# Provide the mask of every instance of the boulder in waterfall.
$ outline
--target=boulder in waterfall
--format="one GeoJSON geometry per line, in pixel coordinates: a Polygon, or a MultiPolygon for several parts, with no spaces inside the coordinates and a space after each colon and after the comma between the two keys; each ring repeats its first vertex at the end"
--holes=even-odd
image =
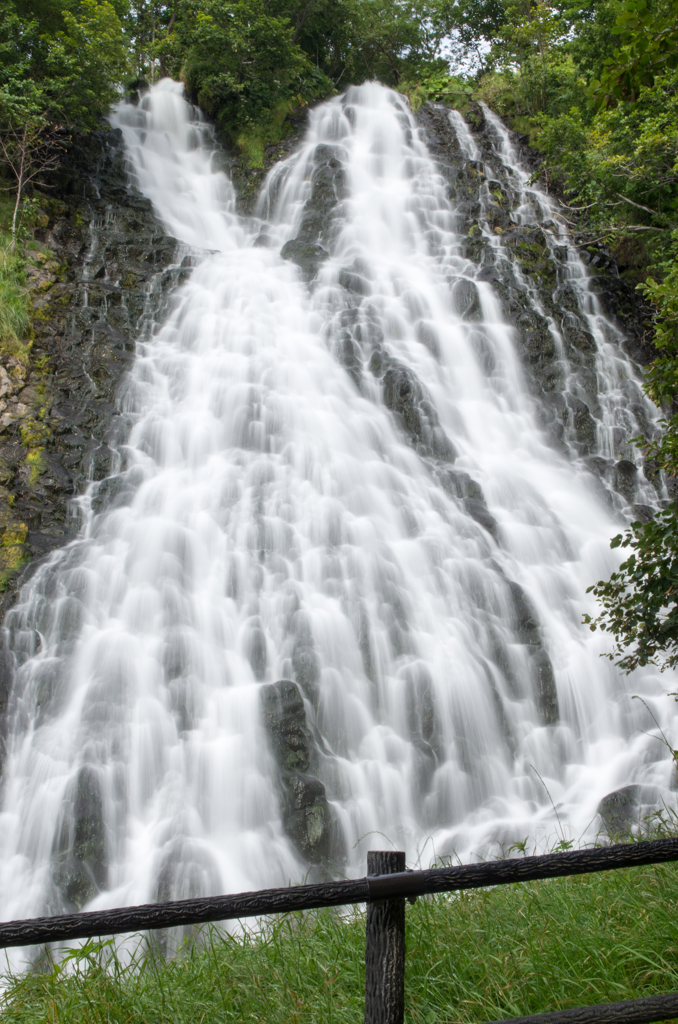
{"type": "Polygon", "coordinates": [[[489,511],[483,501],[470,497],[463,500],[463,505],[468,514],[491,535],[496,542],[499,543],[499,532],[498,525],[496,520],[489,511]]]}
{"type": "Polygon", "coordinates": [[[552,664],[546,649],[543,645],[538,616],[524,590],[516,581],[506,579],[510,591],[514,610],[514,628],[518,641],[527,647],[536,703],[542,723],[546,725],[556,725],[559,719],[559,703],[552,664]]]}
{"type": "Polygon", "coordinates": [[[281,251],[281,257],[295,263],[302,271],[305,277],[310,280],[317,272],[320,263],[328,258],[328,252],[319,244],[303,237],[298,237],[285,243],[281,251]]]}
{"type": "Polygon", "coordinates": [[[326,864],[333,855],[333,821],[323,783],[313,774],[319,762],[319,751],[308,726],[303,698],[297,684],[289,680],[281,680],[261,688],[264,724],[278,769],[281,816],[286,833],[303,856],[312,864],[326,864]]]}
{"type": "Polygon", "coordinates": [[[410,369],[392,358],[383,377],[383,388],[384,404],[394,413],[421,454],[445,461],[454,462],[456,458],[456,450],[440,425],[433,403],[429,399],[422,385],[410,369]]]}
{"type": "Polygon", "coordinates": [[[642,824],[643,818],[660,802],[660,792],[654,785],[625,785],[619,790],[614,790],[601,799],[597,809],[604,833],[612,840],[619,839],[632,835],[633,831],[642,824]]]}
{"type": "Polygon", "coordinates": [[[67,908],[79,910],[100,891],[107,886],[108,868],[103,802],[98,772],[94,766],[84,764],[79,771],[70,798],[64,802],[61,823],[56,835],[53,850],[53,874],[54,882],[67,908]]]}
{"type": "Polygon", "coordinates": [[[635,492],[638,475],[638,470],[635,464],[629,460],[623,459],[615,464],[613,480],[615,489],[619,491],[628,500],[632,500],[635,492]]]}
{"type": "Polygon", "coordinates": [[[575,437],[581,454],[589,454],[595,446],[596,440],[596,424],[585,402],[573,395],[567,395],[567,403],[572,411],[572,415],[575,437]]]}
{"type": "Polygon", "coordinates": [[[451,296],[453,306],[459,315],[468,320],[478,320],[481,316],[481,312],[477,287],[472,281],[466,278],[460,278],[452,287],[452,292],[451,296]]]}

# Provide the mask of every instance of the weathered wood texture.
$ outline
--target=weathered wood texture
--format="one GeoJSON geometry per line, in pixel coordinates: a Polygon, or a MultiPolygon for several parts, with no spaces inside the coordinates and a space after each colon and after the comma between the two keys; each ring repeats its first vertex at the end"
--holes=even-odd
{"type": "Polygon", "coordinates": [[[678,860],[678,839],[666,839],[578,851],[421,871],[403,872],[375,877],[283,888],[93,912],[15,921],[0,924],[0,948],[29,945],[192,924],[260,916],[315,908],[355,904],[374,900],[398,898],[595,872],[605,870],[678,860]]]}
{"type": "MultiPolygon", "coordinates": [[[[368,903],[366,919],[366,937],[365,1024],[403,1024],[404,1016],[405,909],[405,901],[402,897],[368,903]]],[[[405,872],[405,853],[393,851],[370,851],[368,855],[368,877],[405,872]]]]}
{"type": "Polygon", "coordinates": [[[192,924],[239,919],[325,907],[347,905],[366,902],[369,896],[366,879],[361,879],[264,890],[224,896],[193,899],[120,908],[119,909],[31,919],[0,924],[0,948],[31,945],[97,936],[127,933],[192,924]]]}
{"type": "Polygon", "coordinates": [[[546,1013],[494,1022],[491,1024],[649,1024],[678,1017],[678,993],[669,994],[577,1008],[571,1010],[546,1013]]]}

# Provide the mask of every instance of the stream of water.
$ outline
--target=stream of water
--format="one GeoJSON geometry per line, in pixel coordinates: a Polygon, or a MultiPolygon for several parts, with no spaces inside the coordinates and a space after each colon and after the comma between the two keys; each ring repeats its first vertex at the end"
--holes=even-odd
{"type": "MultiPolygon", "coordinates": [[[[467,859],[531,836],[542,843],[591,836],[601,796],[633,782],[670,801],[676,772],[638,693],[670,736],[675,715],[667,681],[648,669],[625,679],[601,656],[610,642],[581,626],[582,612],[595,610],[585,589],[617,565],[608,539],[623,526],[623,499],[607,495],[572,446],[548,443],[497,290],[465,255],[463,226],[404,98],[377,84],[365,84],[312,110],[304,141],[269,177],[254,217],[239,216],[210,131],[175,83],[164,79],[136,106],[120,105],[111,120],[123,132],[133,182],[198,265],[174,295],[168,317],[140,347],[120,402],[131,426],[101,512],[83,499],[83,532],[27,582],[5,625],[18,668],[11,700],[0,817],[0,918],[11,919],[64,911],[84,892],[88,909],[280,885],[303,878],[308,867],[283,828],[274,759],[261,716],[260,687],[282,678],[299,682],[333,820],[336,870],[362,875],[367,849],[396,844],[412,864],[454,854],[467,859]],[[331,168],[336,196],[313,284],[280,250],[301,232],[320,168],[331,168]],[[71,853],[89,843],[89,881],[81,879],[71,853]],[[413,389],[419,397],[414,427],[409,419],[413,389]]],[[[587,284],[585,270],[551,199],[530,184],[503,124],[487,110],[496,157],[513,192],[516,223],[542,223],[550,245],[567,249],[564,272],[575,284],[596,345],[596,442],[602,458],[614,455],[622,426],[632,436],[631,406],[656,417],[587,284]]],[[[464,159],[482,164],[483,157],[459,114],[452,119],[464,159]]],[[[639,471],[635,501],[653,504],[659,496],[639,471]]],[[[483,226],[498,261],[511,259],[498,236],[483,226]]]]}

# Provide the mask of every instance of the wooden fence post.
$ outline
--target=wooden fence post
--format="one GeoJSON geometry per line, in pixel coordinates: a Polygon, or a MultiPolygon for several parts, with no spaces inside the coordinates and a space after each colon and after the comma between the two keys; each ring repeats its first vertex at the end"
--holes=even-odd
{"type": "MultiPolygon", "coordinates": [[[[405,905],[405,898],[369,902],[367,906],[366,927],[366,941],[365,1024],[403,1024],[404,1016],[405,905]]],[[[367,875],[380,875],[406,871],[405,853],[393,851],[369,851],[367,857],[367,875]]]]}

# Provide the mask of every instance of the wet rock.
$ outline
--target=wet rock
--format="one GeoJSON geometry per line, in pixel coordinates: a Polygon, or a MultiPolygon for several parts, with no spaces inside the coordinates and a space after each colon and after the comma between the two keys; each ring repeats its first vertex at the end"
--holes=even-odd
{"type": "Polygon", "coordinates": [[[340,285],[350,293],[360,296],[366,296],[370,294],[371,289],[368,281],[351,267],[340,271],[338,280],[340,285]]]}
{"type": "MultiPolygon", "coordinates": [[[[120,133],[102,130],[77,140],[49,181],[52,187],[44,203],[45,212],[34,232],[37,248],[30,251],[35,261],[29,282],[35,337],[26,367],[10,357],[0,357],[0,402],[6,403],[0,419],[0,469],[8,496],[0,496],[0,534],[24,529],[26,554],[5,577],[1,608],[3,612],[11,605],[27,561],[38,560],[74,537],[80,520],[71,514],[70,502],[93,480],[106,479],[114,461],[116,397],[122,378],[133,363],[136,337],[164,305],[181,269],[168,269],[177,247],[155,220],[149,202],[129,187],[120,133]]],[[[105,505],[104,489],[99,496],[99,509],[105,505]]]]}
{"type": "Polygon", "coordinates": [[[522,587],[514,581],[506,580],[512,599],[514,614],[514,630],[518,641],[527,646],[534,685],[536,702],[543,725],[555,725],[559,719],[559,705],[553,669],[548,653],[543,646],[540,626],[536,612],[522,587]]]}
{"type": "Polygon", "coordinates": [[[438,725],[436,715],[433,684],[429,668],[424,662],[414,662],[401,671],[406,685],[406,704],[410,738],[423,756],[422,769],[427,770],[435,768],[438,725]]]}
{"type": "Polygon", "coordinates": [[[615,464],[613,478],[615,488],[629,500],[631,500],[635,492],[638,475],[638,469],[631,461],[622,459],[615,464]]]}
{"type": "Polygon", "coordinates": [[[15,657],[7,648],[7,638],[4,632],[0,636],[0,776],[3,769],[6,753],[4,735],[5,737],[5,717],[7,713],[10,696],[14,681],[15,663],[15,657]]]}
{"type": "Polygon", "coordinates": [[[651,522],[655,514],[655,510],[644,504],[634,504],[632,508],[634,519],[643,523],[651,522]]]}
{"type": "Polygon", "coordinates": [[[552,663],[546,650],[542,646],[531,648],[530,653],[531,668],[536,680],[537,705],[543,725],[557,725],[559,718],[559,706],[552,663]]]}
{"type": "Polygon", "coordinates": [[[302,611],[297,611],[293,618],[294,644],[292,654],[292,665],[296,681],[305,695],[315,707],[318,700],[318,683],[320,676],[320,668],[315,648],[315,644],[308,616],[302,611]]]}
{"type": "Polygon", "coordinates": [[[440,343],[437,331],[433,326],[425,321],[421,320],[416,323],[416,339],[427,348],[435,358],[439,358],[440,354],[440,343]]]}
{"type": "Polygon", "coordinates": [[[85,765],[79,770],[74,793],[70,800],[65,802],[61,827],[58,833],[53,854],[53,874],[56,886],[68,908],[80,909],[100,891],[106,887],[108,874],[106,839],[102,797],[98,773],[94,767],[85,765]]]}
{"type": "Polygon", "coordinates": [[[588,406],[580,399],[572,395],[568,395],[567,402],[572,411],[572,415],[575,437],[580,449],[580,454],[589,454],[595,446],[596,440],[596,423],[589,410],[588,406]]]}
{"type": "MultiPolygon", "coordinates": [[[[548,233],[555,225],[540,208],[518,193],[515,180],[496,154],[496,135],[480,106],[464,101],[464,115],[482,159],[466,161],[444,107],[425,104],[417,115],[426,140],[447,182],[466,256],[478,265],[476,280],[490,282],[501,301],[506,319],[515,326],[516,348],[521,359],[529,389],[541,407],[538,416],[551,445],[571,455],[586,456],[596,452],[596,418],[600,418],[596,364],[597,346],[589,327],[580,291],[572,276],[568,248],[548,233]],[[549,403],[550,396],[561,397],[566,390],[577,396],[569,408],[549,403]],[[488,231],[500,237],[500,247],[488,245],[488,231]],[[525,204],[517,216],[517,204],[525,204]]],[[[617,262],[597,244],[587,245],[585,238],[575,235],[573,240],[591,273],[587,286],[598,297],[608,317],[631,338],[622,344],[631,358],[643,363],[651,358],[649,310],[629,285],[620,279],[617,262]]],[[[526,138],[510,131],[511,140],[523,165],[538,172],[542,157],[528,146],[526,138]]],[[[628,437],[648,431],[640,416],[628,406],[638,426],[621,427],[616,449],[623,456],[628,437]]],[[[479,336],[469,340],[487,377],[493,374],[494,364],[479,336]]],[[[478,315],[471,304],[471,293],[465,294],[462,287],[454,301],[457,312],[472,319],[478,315]]],[[[615,475],[606,473],[600,490],[614,495],[615,475]]],[[[627,502],[631,496],[625,479],[619,477],[619,494],[627,502]]],[[[617,508],[622,504],[609,498],[617,508]]]]}
{"type": "Polygon", "coordinates": [[[305,237],[298,237],[285,243],[281,251],[281,255],[283,259],[289,260],[299,266],[307,280],[311,280],[316,274],[320,263],[327,259],[329,254],[322,246],[305,237]]]}
{"type": "Polygon", "coordinates": [[[264,724],[279,772],[281,813],[285,831],[302,855],[312,864],[327,864],[333,855],[333,822],[323,783],[313,773],[318,767],[319,753],[307,724],[304,703],[298,686],[290,680],[281,680],[261,688],[264,724]]]}
{"type": "Polygon", "coordinates": [[[463,501],[464,507],[468,514],[491,535],[496,542],[499,543],[499,533],[498,524],[483,502],[475,498],[465,498],[463,501]]]}
{"type": "MultiPolygon", "coordinates": [[[[156,902],[162,903],[173,900],[197,898],[219,894],[222,884],[219,869],[210,852],[187,836],[179,835],[174,837],[165,845],[157,877],[156,894],[156,902]]],[[[155,931],[154,936],[162,935],[165,942],[161,943],[166,947],[166,933],[155,931]]],[[[188,933],[194,930],[194,926],[189,926],[188,933]]]]}
{"type": "Polygon", "coordinates": [[[453,306],[459,315],[469,320],[480,319],[480,306],[477,288],[472,281],[465,279],[460,279],[452,286],[452,302],[453,306]]]}
{"type": "MultiPolygon", "coordinates": [[[[312,281],[317,274],[321,263],[328,258],[327,246],[332,234],[332,216],[338,202],[345,194],[344,172],[339,157],[346,156],[341,146],[322,145],[316,146],[315,155],[316,166],[311,175],[311,195],[305,204],[301,219],[298,236],[284,244],[280,256],[299,265],[307,282],[312,281]]],[[[344,285],[357,294],[367,294],[365,281],[357,275],[346,271],[348,278],[344,285]]]]}
{"type": "Polygon", "coordinates": [[[347,331],[340,340],[338,353],[340,361],[347,370],[356,385],[359,386],[362,378],[362,360],[359,346],[347,331]]]}
{"type": "Polygon", "coordinates": [[[268,659],[266,635],[262,629],[259,619],[255,618],[251,623],[247,637],[246,644],[246,654],[255,678],[260,681],[265,677],[268,659]]]}
{"type": "Polygon", "coordinates": [[[517,637],[521,643],[536,646],[540,645],[541,639],[537,615],[522,587],[514,581],[507,580],[512,599],[514,612],[514,627],[517,637]]]}
{"type": "Polygon", "coordinates": [[[397,417],[401,425],[422,454],[438,459],[453,462],[457,456],[453,445],[440,426],[436,412],[423,387],[409,368],[391,359],[390,364],[383,377],[383,389],[384,403],[397,417]]]}
{"type": "Polygon", "coordinates": [[[477,482],[473,480],[469,474],[463,471],[455,469],[446,468],[438,473],[438,478],[442,486],[448,494],[456,498],[461,499],[469,498],[484,504],[485,500],[481,486],[477,482]]]}
{"type": "Polygon", "coordinates": [[[630,785],[610,793],[603,797],[598,806],[597,811],[601,818],[602,826],[604,830],[610,838],[615,838],[630,835],[633,826],[638,824],[642,787],[635,785],[630,785]]]}

